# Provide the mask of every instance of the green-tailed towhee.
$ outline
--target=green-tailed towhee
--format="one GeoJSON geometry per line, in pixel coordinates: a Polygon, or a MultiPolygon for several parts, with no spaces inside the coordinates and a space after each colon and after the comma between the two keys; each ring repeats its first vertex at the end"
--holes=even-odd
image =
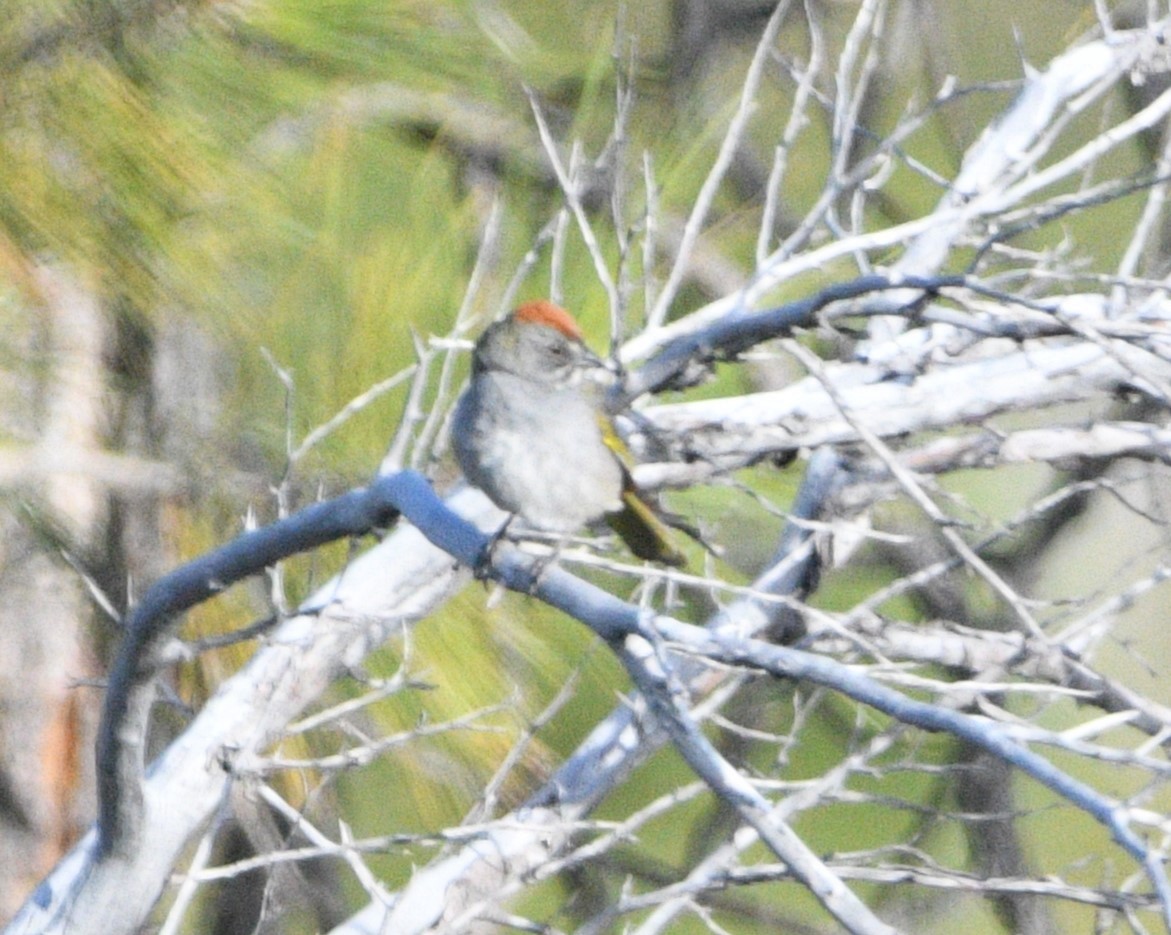
{"type": "Polygon", "coordinates": [[[580,328],[568,312],[547,300],[523,303],[508,317],[489,326],[474,346],[471,381],[456,405],[451,427],[454,451],[465,477],[502,509],[520,517],[530,528],[567,535],[604,518],[636,556],[671,565],[683,565],[684,556],[671,542],[671,533],[638,494],[629,471],[626,449],[601,404],[601,387],[583,379],[585,371],[603,364],[584,344],[580,328]]]}

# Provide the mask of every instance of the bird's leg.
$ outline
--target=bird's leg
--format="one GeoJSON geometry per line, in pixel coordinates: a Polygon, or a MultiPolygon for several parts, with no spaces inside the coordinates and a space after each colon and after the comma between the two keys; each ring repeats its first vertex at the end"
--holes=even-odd
{"type": "Polygon", "coordinates": [[[496,550],[502,540],[506,537],[509,527],[516,518],[516,514],[509,514],[505,521],[491,537],[477,559],[473,571],[474,577],[481,581],[490,577],[489,572],[494,560],[496,550]]]}
{"type": "Polygon", "coordinates": [[[531,567],[531,583],[528,589],[530,595],[535,594],[541,579],[547,569],[557,563],[563,546],[570,540],[566,538],[561,538],[551,546],[551,551],[543,555],[535,555],[531,567]]]}
{"type": "Polygon", "coordinates": [[[473,569],[474,576],[479,580],[489,579],[491,567],[495,559],[495,552],[502,540],[517,542],[531,541],[549,545],[549,551],[544,554],[535,554],[529,550],[524,550],[525,554],[532,556],[530,594],[534,593],[542,575],[548,567],[555,565],[564,546],[574,541],[572,537],[561,535],[554,539],[552,534],[538,532],[525,529],[514,535],[509,534],[510,527],[517,518],[517,514],[510,514],[504,523],[491,537],[479,556],[473,569]]]}

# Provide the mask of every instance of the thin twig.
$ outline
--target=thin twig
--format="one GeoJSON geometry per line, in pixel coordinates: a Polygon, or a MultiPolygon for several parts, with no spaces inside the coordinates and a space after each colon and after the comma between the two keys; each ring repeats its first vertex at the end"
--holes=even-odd
{"type": "Polygon", "coordinates": [[[785,340],[785,346],[822,384],[837,406],[843,417],[854,429],[866,445],[876,454],[908,495],[936,525],[940,534],[960,557],[1004,599],[1028,634],[1044,643],[1048,641],[1043,630],[1026,606],[1019,594],[968,545],[953,527],[951,521],[934,502],[886,444],[862,422],[854,418],[826,375],[820,360],[796,341],[785,340]]]}
{"type": "Polygon", "coordinates": [[[777,4],[762,34],[742,85],[738,104],[715,160],[697,196],[684,228],[684,232],[671,269],[654,305],[648,312],[646,330],[652,332],[662,326],[685,274],[695,243],[701,232],[712,204],[734,155],[741,144],[755,106],[756,97],[764,71],[764,66],[772,49],[778,31],[791,4],[791,0],[783,0],[777,4]]]}

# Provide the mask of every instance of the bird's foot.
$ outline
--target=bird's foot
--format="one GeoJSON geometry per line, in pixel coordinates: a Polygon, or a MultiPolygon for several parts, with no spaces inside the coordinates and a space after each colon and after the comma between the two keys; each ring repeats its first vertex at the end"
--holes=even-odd
{"type": "Polygon", "coordinates": [[[472,570],[475,578],[482,581],[490,579],[492,575],[492,568],[494,564],[496,551],[501,543],[507,536],[509,527],[515,518],[515,514],[511,514],[501,526],[489,539],[477,558],[472,570]]]}

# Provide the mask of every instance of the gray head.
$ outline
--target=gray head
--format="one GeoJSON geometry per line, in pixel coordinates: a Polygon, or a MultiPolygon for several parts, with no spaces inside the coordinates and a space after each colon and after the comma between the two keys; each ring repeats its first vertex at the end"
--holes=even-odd
{"type": "Polygon", "coordinates": [[[551,387],[562,387],[573,384],[582,368],[599,366],[602,362],[584,345],[580,328],[568,312],[547,300],[538,300],[522,304],[508,317],[491,325],[477,342],[473,359],[473,372],[502,371],[551,387]]]}

